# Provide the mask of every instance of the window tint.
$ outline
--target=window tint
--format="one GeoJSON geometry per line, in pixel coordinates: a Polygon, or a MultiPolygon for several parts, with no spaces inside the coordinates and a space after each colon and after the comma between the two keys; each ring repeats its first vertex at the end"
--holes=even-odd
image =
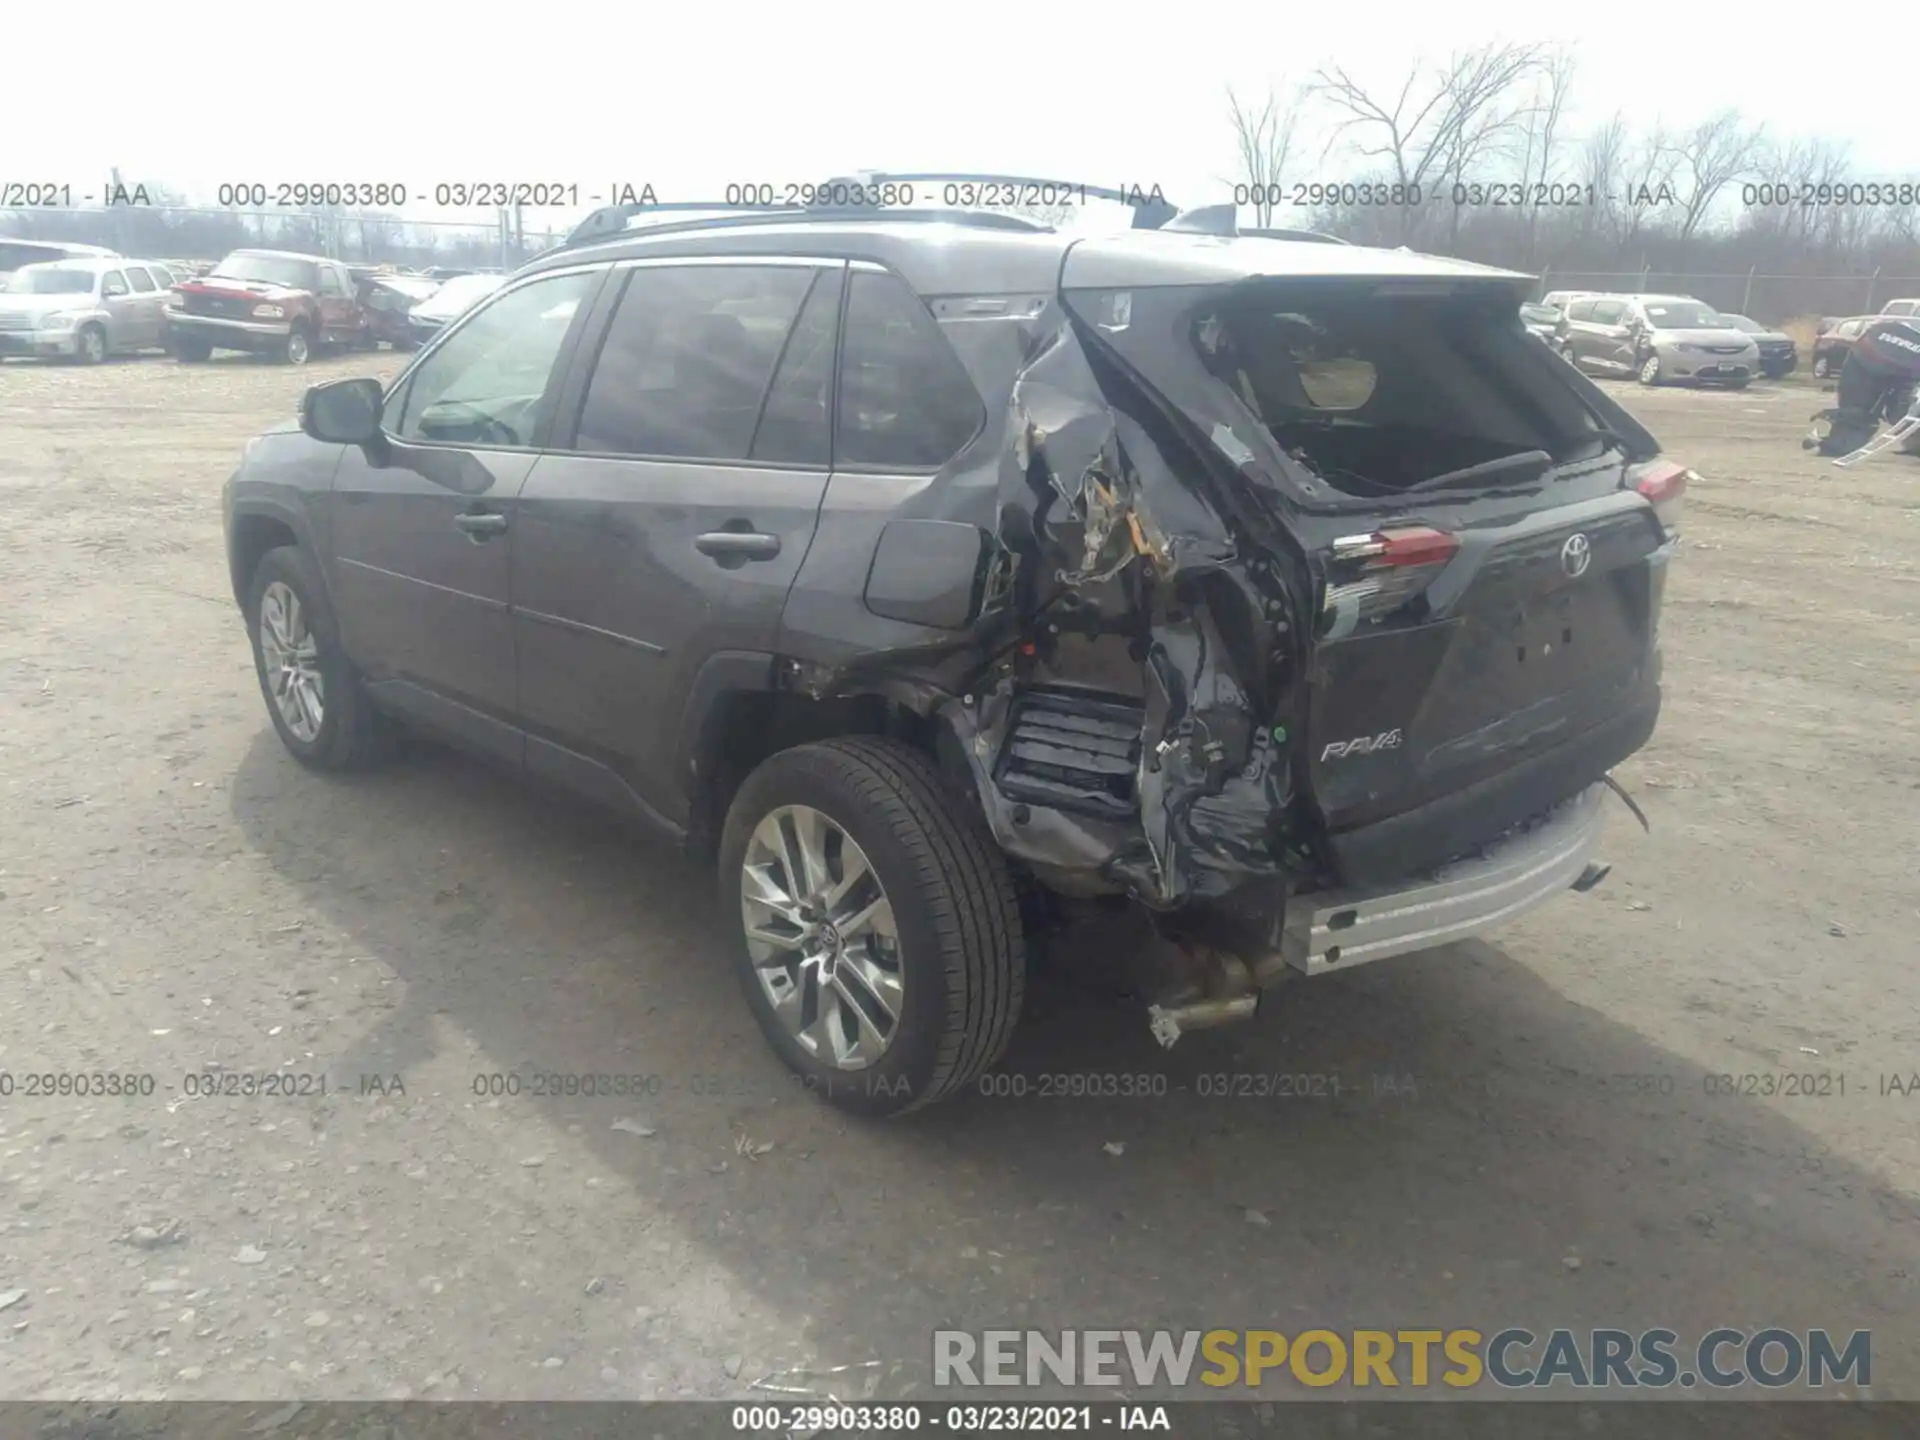
{"type": "Polygon", "coordinates": [[[1595,307],[1595,302],[1588,300],[1573,301],[1567,308],[1565,314],[1568,320],[1591,321],[1595,307]]]}
{"type": "Polygon", "coordinates": [[[159,288],[145,267],[135,265],[126,267],[126,273],[131,280],[132,288],[136,293],[150,293],[159,288]]]}
{"type": "Polygon", "coordinates": [[[524,447],[531,444],[541,402],[576,311],[599,278],[595,272],[545,277],[508,292],[485,304],[424,357],[408,381],[391,431],[397,438],[434,443],[524,447]]]}
{"type": "Polygon", "coordinates": [[[1591,317],[1595,322],[1605,324],[1618,324],[1622,322],[1625,314],[1625,306],[1620,302],[1614,301],[1596,302],[1591,317]]]}
{"type": "Polygon", "coordinates": [[[983,407],[968,375],[925,306],[901,281],[890,275],[858,271],[851,276],[841,370],[835,464],[911,469],[933,468],[945,463],[976,434],[983,416],[983,407]]]}
{"type": "Polygon", "coordinates": [[[830,457],[830,420],[834,351],[844,270],[836,269],[819,273],[790,337],[768,394],[752,447],[751,459],[775,463],[827,465],[830,457]]]}
{"type": "Polygon", "coordinates": [[[119,296],[129,294],[129,286],[123,273],[117,269],[105,273],[102,278],[101,293],[103,297],[119,296]]]}
{"type": "Polygon", "coordinates": [[[747,459],[773,372],[816,272],[799,266],[690,266],[632,269],[594,368],[582,407],[575,448],[584,452],[720,460],[747,459]]]}

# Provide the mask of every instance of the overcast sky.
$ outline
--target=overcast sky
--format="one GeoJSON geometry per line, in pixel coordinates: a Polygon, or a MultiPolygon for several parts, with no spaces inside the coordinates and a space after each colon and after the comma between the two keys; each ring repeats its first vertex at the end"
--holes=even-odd
{"type": "MultiPolygon", "coordinates": [[[[548,0],[512,7],[334,3],[139,11],[146,34],[114,41],[122,8],[26,4],[9,16],[0,180],[56,180],[93,192],[109,166],[181,187],[210,204],[221,181],[397,182],[426,197],[437,181],[555,180],[598,193],[610,182],[653,183],[660,199],[716,199],[727,181],[812,179],[856,169],[981,169],[1163,187],[1180,204],[1228,199],[1234,157],[1224,98],[1229,83],[1248,95],[1301,78],[1329,59],[1387,92],[1418,62],[1491,39],[1558,41],[1576,50],[1575,127],[1625,109],[1636,122],[1684,126],[1731,105],[1774,133],[1848,139],[1861,174],[1920,179],[1920,141],[1899,84],[1826,85],[1813,60],[1840,51],[1808,37],[1824,23],[1810,10],[1789,26],[1765,8],[1625,3],[1544,8],[1534,0],[1453,0],[1448,5],[1291,5],[1215,0],[1121,8],[1021,3],[597,6],[548,0]]],[[[1320,161],[1317,143],[1290,167],[1289,180],[1353,178],[1352,165],[1320,161]]],[[[415,203],[409,215],[446,218],[415,203]]]]}

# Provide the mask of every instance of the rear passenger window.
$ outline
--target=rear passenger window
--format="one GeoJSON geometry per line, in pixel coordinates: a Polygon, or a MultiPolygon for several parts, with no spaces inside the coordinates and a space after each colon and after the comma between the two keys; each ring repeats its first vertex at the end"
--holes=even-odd
{"type": "Polygon", "coordinates": [[[893,469],[930,469],[945,464],[977,433],[984,417],[983,405],[967,374],[924,304],[893,275],[861,271],[851,275],[841,369],[834,464],[893,469]]]}
{"type": "Polygon", "coordinates": [[[820,271],[788,341],[765,402],[750,457],[762,462],[826,466],[830,457],[830,422],[834,351],[844,270],[820,271]]]}
{"type": "Polygon", "coordinates": [[[771,383],[817,271],[801,266],[727,266],[641,267],[630,271],[586,391],[574,448],[587,453],[715,460],[747,460],[771,383]]]}
{"type": "Polygon", "coordinates": [[[158,288],[146,268],[139,266],[127,266],[126,271],[135,293],[151,293],[158,288]]]}

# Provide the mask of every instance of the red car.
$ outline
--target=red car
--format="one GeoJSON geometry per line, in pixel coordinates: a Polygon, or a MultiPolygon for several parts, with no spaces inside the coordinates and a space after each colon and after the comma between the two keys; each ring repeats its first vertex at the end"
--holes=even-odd
{"type": "Polygon", "coordinates": [[[374,344],[369,316],[357,297],[357,288],[345,265],[322,257],[289,252],[246,249],[230,253],[205,276],[175,286],[167,299],[166,328],[167,347],[183,362],[205,361],[216,348],[261,353],[291,364],[303,364],[322,346],[369,348],[374,344]]]}

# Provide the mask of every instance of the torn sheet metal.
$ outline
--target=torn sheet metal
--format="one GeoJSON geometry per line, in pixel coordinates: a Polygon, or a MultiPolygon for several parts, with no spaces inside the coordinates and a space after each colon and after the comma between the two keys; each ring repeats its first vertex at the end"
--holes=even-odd
{"type": "Polygon", "coordinates": [[[839,671],[808,670],[803,688],[818,695],[878,687],[949,723],[999,845],[1048,884],[1071,893],[1127,893],[1163,911],[1293,872],[1304,862],[1286,837],[1296,823],[1291,735],[1298,727],[1294,621],[1274,546],[1239,532],[1212,489],[1233,470],[1129,381],[1113,357],[1096,353],[1058,302],[1017,322],[1019,352],[998,418],[997,492],[968,479],[928,487],[927,515],[979,524],[991,537],[980,612],[970,632],[858,658],[839,671]],[[1131,808],[1124,817],[1004,794],[994,778],[1024,696],[1048,683],[1137,704],[1140,718],[1131,808]],[[1124,662],[1095,672],[1084,657],[1098,654],[1124,662]]]}

